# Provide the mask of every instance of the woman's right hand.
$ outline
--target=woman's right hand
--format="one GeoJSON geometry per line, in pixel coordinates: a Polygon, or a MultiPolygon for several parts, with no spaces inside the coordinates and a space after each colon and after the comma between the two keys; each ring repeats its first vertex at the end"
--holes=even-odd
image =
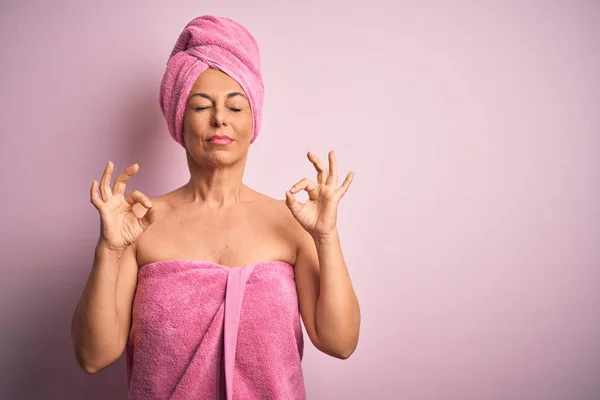
{"type": "Polygon", "coordinates": [[[111,251],[122,253],[141,236],[144,231],[155,221],[155,210],[147,196],[137,190],[125,197],[124,194],[127,181],[139,171],[139,165],[135,164],[127,168],[116,179],[111,190],[110,185],[114,164],[109,160],[99,184],[95,179],[92,184],[90,196],[92,204],[98,209],[101,219],[101,231],[99,243],[111,251]],[[133,207],[137,202],[148,209],[144,216],[140,218],[133,212],[133,207]]]}

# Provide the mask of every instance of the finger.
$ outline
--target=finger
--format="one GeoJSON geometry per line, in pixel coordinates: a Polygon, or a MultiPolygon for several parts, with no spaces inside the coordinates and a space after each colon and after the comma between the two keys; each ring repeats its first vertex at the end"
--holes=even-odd
{"type": "Polygon", "coordinates": [[[285,196],[286,194],[286,204],[292,213],[296,213],[302,208],[303,204],[303,203],[299,202],[295,197],[290,191],[286,191],[285,196]]]}
{"type": "Polygon", "coordinates": [[[322,164],[318,157],[311,152],[309,151],[307,154],[308,158],[313,164],[318,173],[317,176],[317,182],[320,184],[324,184],[326,183],[327,175],[327,171],[322,164]]]}
{"type": "Polygon", "coordinates": [[[105,201],[112,195],[111,189],[110,188],[111,174],[114,168],[114,164],[110,160],[105,168],[104,172],[100,181],[100,192],[102,196],[102,200],[105,201]]]}
{"type": "Polygon", "coordinates": [[[95,179],[92,183],[90,191],[90,200],[93,205],[98,209],[102,206],[103,203],[98,192],[99,184],[95,179]]]}
{"type": "Polygon", "coordinates": [[[346,193],[350,186],[353,180],[354,174],[354,172],[350,171],[352,172],[349,172],[345,179],[343,183],[338,190],[341,192],[341,196],[342,196],[346,193]]]}
{"type": "Polygon", "coordinates": [[[129,195],[125,198],[126,202],[132,207],[137,203],[141,204],[142,205],[147,208],[151,208],[152,204],[149,198],[138,190],[136,190],[129,195]]]}
{"type": "Polygon", "coordinates": [[[124,170],[116,179],[114,183],[112,191],[113,195],[121,195],[125,192],[126,184],[132,176],[136,174],[139,170],[139,165],[136,163],[129,167],[124,170]]]}
{"type": "Polygon", "coordinates": [[[317,187],[317,185],[313,182],[306,178],[303,179],[299,181],[291,187],[290,192],[293,194],[295,194],[302,190],[306,190],[309,194],[314,191],[317,187]]]}
{"type": "Polygon", "coordinates": [[[146,230],[150,225],[156,221],[156,209],[151,207],[147,210],[145,214],[140,220],[143,230],[146,230]]]}
{"type": "Polygon", "coordinates": [[[329,157],[329,174],[327,178],[326,184],[328,185],[332,185],[336,188],[338,181],[338,175],[335,155],[334,151],[330,151],[328,155],[329,157]]]}

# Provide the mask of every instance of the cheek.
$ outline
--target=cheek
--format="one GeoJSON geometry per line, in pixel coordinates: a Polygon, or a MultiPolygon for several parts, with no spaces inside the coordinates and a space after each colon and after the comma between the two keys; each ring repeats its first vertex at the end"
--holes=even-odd
{"type": "Polygon", "coordinates": [[[201,123],[198,119],[198,114],[194,113],[188,113],[187,110],[184,114],[183,123],[183,130],[182,134],[186,143],[195,143],[198,139],[200,135],[201,127],[201,123]]]}
{"type": "Polygon", "coordinates": [[[247,135],[252,135],[253,122],[253,118],[251,112],[245,112],[243,113],[239,113],[241,114],[238,119],[237,124],[240,131],[247,135]]]}
{"type": "Polygon", "coordinates": [[[207,124],[210,124],[210,121],[207,117],[208,113],[199,113],[192,111],[186,111],[184,114],[183,124],[184,134],[186,133],[194,135],[198,135],[207,124]]]}
{"type": "Polygon", "coordinates": [[[188,125],[192,126],[198,124],[201,118],[202,114],[203,113],[194,112],[193,110],[187,109],[184,114],[184,121],[187,121],[188,125]]]}

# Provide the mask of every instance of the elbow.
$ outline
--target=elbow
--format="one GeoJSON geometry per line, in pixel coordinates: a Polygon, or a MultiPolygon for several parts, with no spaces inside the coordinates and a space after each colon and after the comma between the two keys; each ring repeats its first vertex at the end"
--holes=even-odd
{"type": "Polygon", "coordinates": [[[346,347],[344,348],[336,349],[336,351],[331,354],[334,357],[339,359],[344,360],[348,359],[354,352],[356,348],[356,344],[352,346],[346,347]]]}
{"type": "Polygon", "coordinates": [[[77,363],[82,370],[88,375],[92,375],[98,372],[101,368],[98,368],[81,356],[82,355],[76,354],[76,359],[77,363]]]}
{"type": "Polygon", "coordinates": [[[325,340],[322,342],[328,349],[327,353],[332,356],[339,359],[344,360],[348,359],[355,351],[357,347],[359,338],[359,330],[357,329],[346,333],[342,335],[336,335],[328,340],[325,340]]]}
{"type": "Polygon", "coordinates": [[[89,358],[88,353],[85,349],[78,341],[76,336],[72,332],[72,337],[74,354],[76,361],[78,365],[86,374],[90,375],[94,374],[100,370],[97,368],[91,363],[89,358]]]}
{"type": "Polygon", "coordinates": [[[99,359],[95,358],[89,354],[84,354],[87,352],[81,351],[76,351],[75,355],[77,363],[82,370],[88,375],[93,375],[114,363],[119,357],[111,357],[104,359],[99,359]]]}
{"type": "Polygon", "coordinates": [[[354,353],[358,345],[360,328],[360,322],[342,328],[324,329],[317,329],[313,332],[314,340],[311,340],[319,350],[335,358],[346,360],[354,353]]]}
{"type": "Polygon", "coordinates": [[[347,344],[341,343],[338,341],[337,343],[328,345],[325,343],[321,342],[319,346],[317,346],[319,350],[333,357],[338,359],[345,360],[349,358],[355,351],[357,346],[357,341],[353,341],[347,344]]]}
{"type": "Polygon", "coordinates": [[[357,347],[355,347],[351,349],[341,353],[340,354],[339,358],[343,360],[345,360],[349,358],[354,352],[356,348],[357,347]]]}
{"type": "Polygon", "coordinates": [[[88,375],[92,375],[104,369],[113,363],[113,361],[108,362],[101,364],[88,361],[81,359],[78,358],[77,362],[81,369],[88,375]]]}
{"type": "Polygon", "coordinates": [[[311,341],[319,350],[335,358],[346,360],[355,352],[358,344],[358,331],[348,335],[331,335],[327,337],[325,335],[317,333],[315,339],[311,341]]]}
{"type": "Polygon", "coordinates": [[[354,352],[355,348],[321,348],[320,350],[325,353],[332,357],[339,359],[344,360],[348,359],[354,352]]]}
{"type": "Polygon", "coordinates": [[[89,375],[92,375],[98,372],[99,370],[99,369],[92,367],[88,365],[83,365],[82,368],[85,373],[89,375]]]}

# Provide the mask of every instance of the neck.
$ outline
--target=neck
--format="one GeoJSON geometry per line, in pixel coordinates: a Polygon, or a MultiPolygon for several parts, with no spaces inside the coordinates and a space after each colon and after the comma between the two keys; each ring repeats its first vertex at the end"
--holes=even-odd
{"type": "Polygon", "coordinates": [[[207,163],[199,164],[188,155],[188,164],[191,176],[189,181],[184,187],[184,194],[186,201],[205,206],[212,209],[220,209],[234,204],[239,202],[246,188],[242,181],[243,174],[245,167],[246,157],[231,164],[207,163]]]}

